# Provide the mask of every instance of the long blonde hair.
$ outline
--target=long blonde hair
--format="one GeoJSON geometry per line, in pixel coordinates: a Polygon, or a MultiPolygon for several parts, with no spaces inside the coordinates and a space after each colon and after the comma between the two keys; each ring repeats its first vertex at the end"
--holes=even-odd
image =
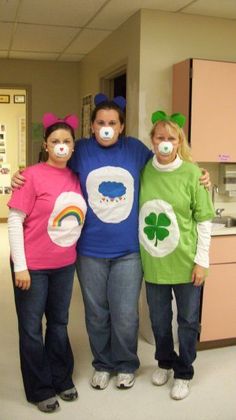
{"type": "Polygon", "coordinates": [[[181,159],[185,161],[191,162],[193,161],[191,153],[191,150],[186,138],[185,134],[182,128],[179,127],[178,124],[169,120],[167,121],[159,121],[154,124],[151,130],[150,134],[151,140],[153,139],[155,132],[156,126],[161,125],[166,128],[169,134],[173,134],[173,130],[177,135],[178,139],[179,139],[178,154],[180,158],[181,159]]]}

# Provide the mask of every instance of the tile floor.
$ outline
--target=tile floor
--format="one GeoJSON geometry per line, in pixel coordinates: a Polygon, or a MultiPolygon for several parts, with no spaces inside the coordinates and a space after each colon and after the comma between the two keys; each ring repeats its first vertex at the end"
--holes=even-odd
{"type": "MultiPolygon", "coordinates": [[[[55,418],[59,420],[70,419],[77,420],[236,420],[236,346],[198,352],[198,357],[195,363],[195,376],[192,382],[191,392],[188,398],[182,401],[172,401],[169,396],[171,381],[162,387],[156,387],[151,384],[150,378],[155,365],[153,355],[155,348],[140,337],[139,342],[139,354],[141,362],[141,367],[137,375],[135,386],[129,390],[118,390],[115,386],[115,378],[112,379],[107,389],[103,391],[98,391],[91,388],[89,384],[89,379],[92,373],[91,358],[87,335],[85,330],[83,306],[77,279],[74,285],[74,290],[70,314],[70,323],[69,328],[75,359],[75,366],[74,379],[79,391],[79,399],[73,403],[60,402],[61,408],[59,412],[50,414],[50,418],[55,418]]],[[[20,375],[18,352],[18,337],[16,320],[8,261],[9,253],[6,224],[0,224],[0,344],[0,420],[34,420],[41,419],[48,414],[40,413],[35,406],[28,403],[25,399],[20,375]]]]}

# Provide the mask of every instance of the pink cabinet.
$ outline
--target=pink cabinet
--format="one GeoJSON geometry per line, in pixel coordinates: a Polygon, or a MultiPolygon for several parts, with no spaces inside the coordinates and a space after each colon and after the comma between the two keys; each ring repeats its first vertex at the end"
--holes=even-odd
{"type": "Polygon", "coordinates": [[[209,275],[204,285],[202,301],[200,343],[222,340],[227,344],[227,340],[236,338],[236,236],[221,236],[212,238],[209,275]]]}
{"type": "Polygon", "coordinates": [[[230,62],[215,61],[198,59],[189,59],[173,66],[173,101],[172,105],[173,112],[181,112],[187,116],[187,122],[185,126],[185,131],[190,142],[194,159],[195,161],[206,162],[236,162],[236,142],[234,136],[236,129],[236,63],[230,62]]]}

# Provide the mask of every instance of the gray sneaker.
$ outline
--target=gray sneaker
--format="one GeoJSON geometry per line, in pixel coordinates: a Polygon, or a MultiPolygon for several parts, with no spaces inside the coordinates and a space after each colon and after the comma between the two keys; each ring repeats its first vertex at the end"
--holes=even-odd
{"type": "Polygon", "coordinates": [[[60,407],[58,402],[55,396],[37,403],[37,406],[39,410],[46,413],[50,413],[55,411],[60,407]]]}
{"type": "Polygon", "coordinates": [[[64,401],[73,401],[77,399],[78,397],[78,393],[75,387],[73,387],[71,388],[61,392],[59,395],[64,401]]]}
{"type": "Polygon", "coordinates": [[[93,388],[102,390],[106,388],[108,386],[110,377],[110,372],[104,371],[97,371],[95,370],[91,381],[91,385],[93,388]]]}
{"type": "Polygon", "coordinates": [[[189,386],[190,384],[190,380],[180,379],[175,379],[174,382],[174,384],[171,391],[171,397],[176,400],[181,400],[185,398],[189,395],[190,390],[189,386]]]}
{"type": "Polygon", "coordinates": [[[134,385],[135,379],[135,375],[132,373],[118,373],[117,378],[116,386],[121,389],[125,389],[130,388],[134,385]]]}
{"type": "Polygon", "coordinates": [[[158,367],[157,368],[154,372],[152,376],[152,383],[155,385],[159,386],[163,385],[168,381],[170,373],[170,370],[165,369],[158,367]]]}

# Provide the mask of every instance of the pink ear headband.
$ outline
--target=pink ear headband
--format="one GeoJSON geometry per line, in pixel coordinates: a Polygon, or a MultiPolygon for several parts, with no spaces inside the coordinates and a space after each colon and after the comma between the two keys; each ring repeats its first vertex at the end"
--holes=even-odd
{"type": "Polygon", "coordinates": [[[57,123],[64,123],[71,127],[73,130],[77,128],[79,124],[79,121],[77,116],[75,115],[69,115],[64,118],[59,118],[53,114],[51,113],[45,113],[43,117],[43,125],[45,129],[57,123]]]}

